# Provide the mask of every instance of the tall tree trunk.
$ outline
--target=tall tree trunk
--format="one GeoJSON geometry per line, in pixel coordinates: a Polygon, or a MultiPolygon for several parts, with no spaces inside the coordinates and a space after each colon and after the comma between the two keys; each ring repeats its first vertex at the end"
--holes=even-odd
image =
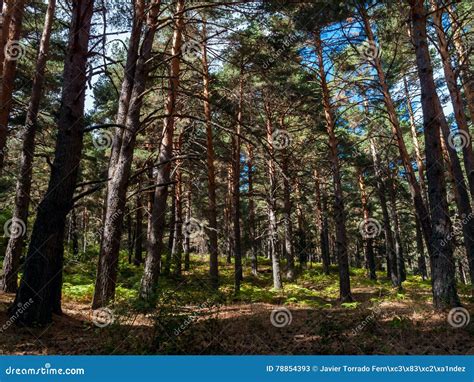
{"type": "Polygon", "coordinates": [[[265,101],[266,125],[266,129],[268,148],[268,161],[267,161],[269,181],[267,198],[268,218],[269,229],[268,230],[268,241],[269,249],[268,253],[271,258],[272,263],[273,283],[274,289],[278,290],[282,288],[282,284],[280,266],[280,258],[277,247],[277,234],[276,205],[276,172],[274,160],[273,129],[272,115],[269,104],[265,101]]]}
{"type": "Polygon", "coordinates": [[[92,305],[94,309],[105,306],[110,301],[114,299],[115,293],[120,245],[127,192],[137,132],[140,128],[140,115],[147,76],[149,69],[149,62],[155,33],[157,26],[157,17],[160,6],[160,0],[153,0],[147,18],[147,25],[144,35],[140,54],[135,69],[132,92],[125,122],[126,129],[123,130],[117,155],[114,160],[114,148],[112,148],[112,155],[109,170],[109,179],[107,187],[106,212],[103,225],[104,229],[101,243],[94,297],[92,305]]]}
{"type": "MultiPolygon", "coordinates": [[[[35,148],[35,138],[37,125],[38,113],[43,87],[43,81],[49,48],[49,44],[55,9],[56,4],[55,0],[50,0],[47,9],[44,26],[39,49],[32,89],[31,98],[28,107],[24,130],[22,137],[23,142],[20,163],[20,172],[16,187],[15,206],[13,217],[13,221],[23,223],[25,229],[23,234],[26,234],[31,186],[32,170],[33,159],[35,148]]],[[[3,264],[3,274],[0,280],[0,288],[5,292],[15,293],[17,289],[18,268],[23,248],[23,235],[14,235],[9,239],[3,264]]]]}
{"type": "Polygon", "coordinates": [[[317,169],[314,170],[315,194],[315,209],[316,225],[318,229],[320,238],[320,244],[321,258],[323,266],[323,272],[327,275],[329,275],[330,271],[329,228],[328,230],[327,212],[325,199],[326,199],[322,192],[319,173],[317,169]]]}
{"type": "Polygon", "coordinates": [[[207,212],[209,225],[208,232],[210,252],[209,265],[209,272],[211,288],[217,290],[219,285],[218,252],[217,217],[216,186],[215,163],[215,157],[213,139],[212,119],[210,97],[210,81],[209,68],[207,56],[207,35],[206,22],[204,18],[203,22],[202,39],[202,57],[203,79],[204,111],[206,123],[206,158],[208,182],[208,210],[207,212]]]}
{"type": "Polygon", "coordinates": [[[399,280],[399,286],[401,289],[402,282],[406,280],[406,272],[402,239],[399,215],[398,213],[396,200],[396,188],[395,179],[392,177],[390,180],[389,187],[388,191],[390,200],[390,213],[394,228],[394,239],[395,249],[397,268],[397,273],[399,280]]]}
{"type": "MultiPolygon", "coordinates": [[[[373,65],[376,70],[380,86],[393,134],[395,136],[401,159],[403,163],[416,212],[422,224],[422,230],[428,244],[428,249],[430,252],[430,240],[432,228],[429,214],[426,206],[423,201],[422,192],[420,185],[417,180],[412,165],[411,160],[406,147],[396,110],[395,104],[392,98],[380,57],[376,56],[373,60],[373,65]]],[[[366,10],[363,5],[359,10],[361,16],[364,24],[364,28],[368,38],[369,43],[376,45],[374,36],[366,10]]]]}
{"type": "Polygon", "coordinates": [[[330,94],[326,78],[326,74],[324,64],[322,44],[319,30],[315,37],[316,52],[318,57],[318,62],[320,78],[323,96],[323,106],[325,114],[327,131],[329,140],[331,167],[333,176],[334,198],[334,218],[336,230],[336,250],[338,262],[339,274],[340,296],[341,301],[352,301],[350,286],[349,266],[347,248],[347,238],[345,222],[345,212],[342,185],[342,180],[339,159],[337,138],[335,132],[335,123],[334,112],[332,108],[330,94]]]}
{"type": "Polygon", "coordinates": [[[427,273],[426,258],[425,260],[424,249],[423,236],[421,230],[420,224],[418,219],[416,218],[415,226],[416,232],[416,241],[418,257],[417,263],[419,272],[422,277],[423,280],[426,280],[428,276],[427,273]]]}
{"type": "Polygon", "coordinates": [[[0,21],[1,22],[0,27],[0,78],[3,78],[3,71],[5,55],[5,47],[8,40],[8,31],[10,26],[12,6],[13,0],[4,0],[6,1],[1,0],[0,7],[1,14],[0,21]]]}
{"type": "MultiPolygon", "coordinates": [[[[284,230],[284,251],[287,262],[286,271],[286,277],[290,280],[294,280],[295,276],[295,267],[294,250],[292,242],[293,234],[293,226],[291,216],[292,207],[291,198],[291,187],[289,175],[289,163],[290,159],[288,151],[286,147],[282,147],[282,161],[283,185],[283,202],[284,206],[283,210],[284,230]]],[[[284,122],[284,116],[281,116],[279,125],[282,131],[287,130],[284,122]]]]}
{"type": "Polygon", "coordinates": [[[439,8],[437,0],[430,0],[433,10],[433,20],[436,31],[438,43],[438,50],[442,59],[444,74],[449,92],[456,122],[458,128],[467,139],[463,143],[461,148],[463,153],[464,164],[466,171],[470,194],[474,201],[474,157],[471,138],[462,100],[461,93],[457,85],[456,75],[452,66],[451,59],[448,49],[448,42],[442,21],[443,14],[443,10],[439,8]]]}
{"type": "Polygon", "coordinates": [[[176,7],[173,40],[172,44],[169,83],[169,88],[165,106],[166,114],[164,121],[159,159],[160,165],[157,170],[156,181],[157,186],[154,193],[154,201],[152,213],[152,226],[149,245],[144,272],[141,283],[140,296],[145,299],[151,299],[154,293],[159,274],[159,270],[161,254],[163,250],[163,237],[165,226],[165,216],[168,192],[168,186],[170,179],[173,140],[175,120],[176,99],[178,94],[181,56],[182,34],[184,26],[184,20],[185,0],[177,0],[176,7]]]}
{"type": "Polygon", "coordinates": [[[386,195],[386,190],[385,177],[380,167],[380,159],[377,150],[375,139],[371,138],[370,142],[371,150],[375,172],[377,179],[377,189],[382,211],[384,230],[386,248],[387,264],[387,275],[391,280],[393,287],[399,287],[400,283],[397,272],[397,259],[395,249],[395,243],[390,222],[391,221],[387,204],[386,195]]]}
{"type": "Polygon", "coordinates": [[[249,214],[248,218],[249,230],[250,254],[251,262],[251,273],[256,277],[258,273],[258,264],[256,242],[255,209],[254,195],[253,172],[253,164],[254,160],[253,147],[250,143],[248,146],[247,174],[248,178],[248,202],[249,214]]]}
{"type": "Polygon", "coordinates": [[[472,47],[467,49],[462,39],[461,30],[462,32],[463,25],[459,23],[459,18],[454,3],[452,3],[448,6],[450,10],[449,15],[452,23],[453,35],[452,39],[454,44],[461,74],[463,86],[471,121],[471,123],[474,123],[474,82],[472,79],[472,67],[469,53],[472,51],[472,47]]]}
{"type": "MultiPolygon", "coordinates": [[[[377,278],[376,274],[375,261],[373,246],[373,237],[365,237],[365,252],[367,267],[369,271],[369,278],[372,280],[376,280],[377,278]]],[[[361,200],[363,215],[364,220],[367,221],[371,218],[369,209],[367,192],[366,191],[364,178],[361,170],[359,168],[358,180],[359,188],[361,195],[361,200]]]]}
{"type": "Polygon", "coordinates": [[[413,40],[415,48],[417,65],[421,88],[421,100],[423,112],[426,162],[427,170],[428,188],[433,231],[430,244],[432,249],[430,252],[433,296],[434,307],[440,309],[459,305],[460,303],[457,293],[455,279],[455,267],[452,248],[449,238],[451,231],[451,225],[446,197],[446,188],[443,170],[442,156],[440,142],[440,131],[441,123],[439,113],[440,107],[433,76],[433,70],[430,57],[426,27],[427,18],[423,0],[408,0],[411,10],[411,19],[413,30],[413,40]]]}
{"type": "Polygon", "coordinates": [[[418,177],[420,185],[422,190],[424,202],[426,206],[428,202],[428,197],[426,184],[425,177],[425,167],[419,144],[415,116],[413,109],[411,97],[409,90],[407,81],[404,76],[404,93],[407,105],[407,109],[409,114],[410,125],[410,129],[414,150],[414,152],[418,170],[418,177]]]}
{"type": "MultiPolygon", "coordinates": [[[[181,168],[182,164],[182,160],[178,160],[176,163],[175,184],[174,188],[175,192],[174,196],[175,202],[175,214],[174,236],[173,245],[171,251],[175,267],[173,272],[178,276],[180,276],[182,272],[182,262],[183,242],[182,238],[183,234],[182,227],[183,220],[182,213],[182,172],[181,168]]],[[[178,138],[176,144],[176,155],[180,156],[183,136],[182,132],[178,138]]]]}
{"type": "Polygon", "coordinates": [[[143,261],[142,255],[143,247],[143,215],[142,192],[141,194],[142,188],[142,178],[140,175],[137,192],[136,199],[135,236],[134,241],[134,259],[133,261],[136,266],[139,266],[143,261]]]}
{"type": "Polygon", "coordinates": [[[236,130],[232,137],[232,198],[233,242],[233,250],[235,269],[234,280],[235,292],[240,292],[240,284],[243,279],[242,260],[241,232],[240,225],[240,171],[241,141],[240,136],[242,123],[243,113],[243,72],[241,67],[239,83],[239,95],[236,130]]]}
{"type": "Polygon", "coordinates": [[[13,97],[14,83],[17,64],[17,60],[21,58],[23,48],[19,44],[22,27],[22,21],[24,12],[25,0],[16,0],[13,4],[9,4],[7,8],[11,8],[11,20],[4,25],[9,25],[8,34],[8,40],[2,49],[5,53],[5,57],[3,63],[3,68],[2,79],[0,89],[0,172],[1,174],[4,164],[5,151],[8,132],[8,125],[10,113],[13,102],[13,97]]]}
{"type": "Polygon", "coordinates": [[[94,2],[91,0],[73,1],[72,18],[63,77],[63,88],[58,123],[58,132],[51,175],[47,191],[37,210],[37,215],[33,228],[22,280],[10,312],[19,315],[17,322],[29,326],[37,324],[44,325],[51,322],[53,312],[61,313],[61,296],[63,253],[63,242],[65,230],[66,216],[73,206],[73,196],[76,184],[83,145],[84,123],[84,106],[89,35],[94,2]],[[18,305],[26,303],[30,304],[27,310],[14,312],[18,305]]]}
{"type": "MultiPolygon", "coordinates": [[[[184,245],[183,243],[184,251],[184,269],[185,271],[189,271],[190,267],[190,239],[189,235],[184,235],[184,245]]],[[[187,222],[189,222],[191,218],[191,196],[192,198],[191,189],[191,184],[189,184],[189,188],[186,193],[185,206],[186,223],[187,222]]]]}

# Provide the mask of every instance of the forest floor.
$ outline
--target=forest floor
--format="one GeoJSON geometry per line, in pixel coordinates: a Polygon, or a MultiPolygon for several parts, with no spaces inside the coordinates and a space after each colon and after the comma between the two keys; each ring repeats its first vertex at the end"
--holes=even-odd
{"type": "MultiPolygon", "coordinates": [[[[7,307],[13,299],[13,295],[0,294],[0,354],[275,354],[474,354],[474,322],[460,328],[454,328],[447,322],[447,313],[437,313],[432,310],[430,284],[417,276],[409,276],[402,292],[392,289],[388,280],[380,272],[378,281],[367,280],[364,269],[350,269],[354,303],[338,303],[338,280],[336,268],[331,269],[331,275],[323,275],[320,264],[314,264],[308,269],[301,271],[296,282],[285,282],[283,292],[271,289],[271,271],[269,262],[261,258],[259,277],[245,274],[240,295],[233,294],[232,265],[222,263],[220,269],[221,285],[219,293],[211,293],[206,286],[207,261],[204,257],[192,256],[192,273],[185,272],[181,277],[162,277],[159,286],[160,294],[156,309],[147,309],[135,298],[141,274],[135,267],[122,262],[119,278],[122,282],[117,291],[117,303],[98,318],[94,317],[90,309],[95,271],[92,262],[85,267],[82,262],[69,262],[65,271],[63,316],[55,316],[52,324],[43,328],[23,328],[8,324],[7,307]]],[[[469,298],[469,288],[460,284],[459,291],[465,308],[474,313],[474,305],[469,298]]]]}

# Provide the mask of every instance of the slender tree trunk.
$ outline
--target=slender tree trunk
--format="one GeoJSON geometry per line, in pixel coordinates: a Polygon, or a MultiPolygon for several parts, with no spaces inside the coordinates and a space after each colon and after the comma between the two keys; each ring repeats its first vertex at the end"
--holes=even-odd
{"type": "Polygon", "coordinates": [[[235,266],[234,278],[235,292],[240,292],[240,284],[243,279],[242,262],[242,254],[240,220],[240,167],[241,145],[240,135],[242,123],[243,103],[243,74],[241,68],[239,83],[239,96],[236,131],[232,138],[232,198],[233,242],[233,251],[235,266]]]}
{"type": "Polygon", "coordinates": [[[5,54],[0,92],[0,172],[1,174],[4,164],[5,150],[8,132],[8,125],[10,113],[12,107],[13,101],[14,82],[17,64],[17,60],[21,58],[22,53],[20,47],[18,46],[21,34],[22,26],[22,21],[24,12],[25,0],[15,0],[13,4],[9,4],[7,8],[11,8],[11,20],[4,24],[9,26],[8,35],[8,40],[2,49],[5,54]],[[20,52],[15,52],[18,48],[20,52]]]}
{"type": "Polygon", "coordinates": [[[457,85],[456,75],[452,66],[451,59],[448,49],[448,42],[442,21],[443,13],[442,9],[438,7],[437,0],[430,0],[433,10],[433,19],[436,31],[438,43],[438,50],[442,59],[444,74],[449,92],[454,112],[454,116],[459,130],[468,138],[462,145],[462,149],[464,162],[464,166],[466,170],[470,194],[474,200],[474,156],[472,148],[472,143],[466,116],[464,110],[461,93],[457,85]]]}
{"type": "Polygon", "coordinates": [[[426,280],[428,276],[427,274],[427,270],[426,261],[424,253],[424,247],[423,238],[419,221],[416,217],[415,225],[416,233],[416,242],[417,246],[418,260],[417,260],[419,272],[422,277],[423,280],[426,280]]]}
{"type": "Polygon", "coordinates": [[[401,232],[399,215],[398,213],[396,199],[396,185],[393,176],[390,180],[388,192],[390,201],[390,213],[391,219],[393,223],[394,229],[394,239],[396,259],[397,269],[397,273],[399,280],[399,287],[402,288],[402,282],[406,280],[406,271],[404,257],[403,245],[401,237],[401,232]]]}
{"type": "Polygon", "coordinates": [[[321,258],[323,266],[323,272],[327,275],[329,275],[330,271],[329,228],[328,230],[327,212],[325,199],[326,199],[321,190],[320,177],[319,173],[317,169],[314,170],[315,192],[315,207],[316,225],[318,229],[320,237],[320,244],[321,258]]]}
{"type": "Polygon", "coordinates": [[[456,9],[454,3],[449,4],[450,13],[450,19],[452,23],[453,35],[452,39],[453,41],[460,69],[463,86],[471,121],[471,123],[474,123],[474,82],[472,79],[472,67],[469,53],[471,52],[472,48],[467,49],[462,39],[461,30],[462,32],[463,25],[459,23],[456,9]]]}
{"type": "Polygon", "coordinates": [[[73,206],[73,195],[76,183],[83,144],[84,124],[84,106],[89,35],[94,2],[91,0],[73,1],[72,18],[63,77],[63,88],[58,123],[58,133],[51,175],[47,191],[38,208],[25,263],[23,277],[10,313],[18,315],[17,322],[28,326],[35,325],[44,325],[51,322],[53,312],[61,313],[61,298],[63,251],[63,242],[65,230],[66,216],[73,206]],[[15,311],[19,305],[30,304],[27,310],[15,311]]]}
{"type": "MultiPolygon", "coordinates": [[[[289,163],[290,159],[288,151],[285,146],[282,150],[282,162],[283,184],[283,202],[284,206],[283,210],[284,228],[284,251],[287,262],[286,273],[286,277],[290,280],[294,280],[295,276],[295,267],[294,250],[292,242],[293,234],[293,226],[291,216],[292,207],[291,196],[291,187],[289,175],[289,163]]],[[[280,128],[282,131],[286,130],[283,116],[280,120],[280,128]]]]}
{"type": "MultiPolygon", "coordinates": [[[[189,235],[184,235],[184,269],[185,271],[189,271],[190,267],[190,239],[189,235]]],[[[189,222],[191,218],[191,185],[187,186],[189,187],[188,191],[186,192],[185,207],[186,222],[189,222]]]]}
{"type": "Polygon", "coordinates": [[[251,272],[254,276],[258,276],[258,264],[256,242],[255,209],[254,195],[253,174],[253,162],[254,160],[253,147],[250,143],[248,146],[248,159],[247,166],[248,186],[248,190],[249,226],[250,255],[251,259],[251,272]]]}
{"type": "Polygon", "coordinates": [[[141,191],[142,187],[142,179],[140,176],[139,183],[136,198],[136,216],[135,227],[134,250],[134,264],[138,267],[143,261],[142,255],[143,247],[143,212],[142,195],[141,191]]]}
{"type": "Polygon", "coordinates": [[[323,57],[323,51],[319,31],[316,34],[315,42],[318,59],[319,71],[323,96],[323,106],[325,113],[327,131],[329,140],[331,167],[333,176],[334,196],[334,218],[336,230],[336,250],[338,262],[339,273],[340,295],[341,301],[352,301],[350,285],[349,268],[347,248],[347,237],[345,223],[345,212],[342,185],[342,180],[338,152],[338,144],[335,132],[335,123],[334,112],[332,108],[329,89],[327,83],[323,57]]]}
{"type": "Polygon", "coordinates": [[[203,72],[203,84],[204,106],[204,111],[206,123],[206,143],[207,153],[206,157],[208,181],[208,220],[209,224],[208,233],[210,250],[209,267],[210,282],[211,288],[217,290],[219,285],[218,254],[217,214],[216,189],[215,160],[213,138],[212,119],[210,99],[210,82],[209,67],[207,57],[207,36],[206,21],[203,20],[202,64],[203,72]]]}
{"type": "MultiPolygon", "coordinates": [[[[175,202],[175,214],[174,237],[173,244],[171,252],[175,266],[174,273],[179,277],[182,273],[182,261],[183,243],[182,236],[183,238],[182,224],[183,220],[182,213],[182,172],[181,167],[183,162],[179,159],[176,163],[176,172],[175,177],[176,183],[174,188],[175,192],[174,196],[175,202]]],[[[181,155],[181,150],[183,135],[182,132],[178,138],[176,145],[176,155],[181,155]]]]}
{"type": "MultiPolygon", "coordinates": [[[[373,238],[368,236],[365,240],[365,252],[367,267],[369,271],[369,278],[372,280],[376,280],[377,278],[376,274],[375,261],[373,246],[373,238]]],[[[359,175],[358,173],[359,183],[359,189],[361,193],[361,201],[364,220],[367,221],[371,218],[369,209],[367,192],[366,191],[364,178],[361,170],[359,168],[359,175]]]]}
{"type": "MultiPolygon", "coordinates": [[[[401,159],[403,163],[416,212],[422,224],[422,230],[428,244],[428,249],[430,252],[430,238],[432,234],[431,222],[427,207],[423,202],[422,191],[420,185],[417,180],[412,165],[411,160],[406,147],[396,110],[395,104],[392,98],[380,57],[374,57],[373,64],[376,70],[380,86],[390,123],[392,127],[392,131],[396,139],[401,159]]],[[[370,20],[367,14],[366,10],[363,6],[358,8],[362,17],[366,34],[370,43],[375,45],[376,44],[373,32],[370,24],[370,20]]]]}
{"type": "Polygon", "coordinates": [[[160,0],[154,0],[148,13],[146,31],[145,29],[140,55],[136,64],[132,91],[125,124],[120,141],[119,152],[114,160],[114,148],[112,148],[112,155],[109,170],[109,179],[107,187],[106,212],[103,225],[104,229],[101,244],[94,296],[92,305],[94,309],[105,306],[114,299],[115,293],[120,245],[124,213],[126,202],[126,197],[137,132],[140,127],[140,115],[147,76],[149,69],[149,62],[155,33],[157,26],[157,16],[160,6],[160,0]]]}
{"type": "Polygon", "coordinates": [[[269,180],[267,201],[269,230],[268,228],[268,240],[269,250],[268,252],[272,262],[273,282],[273,287],[277,290],[282,289],[282,284],[280,266],[280,258],[277,247],[277,231],[276,208],[276,173],[274,159],[273,130],[272,115],[269,104],[265,102],[266,122],[266,128],[268,148],[268,153],[269,157],[267,163],[269,180]]]}
{"type": "Polygon", "coordinates": [[[436,87],[433,77],[433,70],[430,57],[426,27],[426,13],[423,0],[408,0],[411,10],[411,19],[413,30],[413,40],[415,48],[417,65],[421,88],[421,100],[423,112],[427,174],[431,216],[433,231],[430,244],[432,249],[430,252],[433,296],[434,307],[440,309],[459,305],[460,303],[457,293],[455,279],[455,267],[452,248],[449,238],[451,231],[451,225],[446,197],[446,188],[444,176],[440,140],[440,131],[441,123],[439,113],[441,109],[436,92],[436,87]]]}
{"type": "Polygon", "coordinates": [[[3,73],[5,54],[5,47],[7,43],[8,39],[8,33],[10,25],[11,17],[12,6],[13,0],[2,0],[0,5],[0,9],[2,13],[0,20],[1,24],[0,33],[0,78],[3,78],[3,73]]]}
{"type": "Polygon", "coordinates": [[[391,280],[393,287],[399,287],[400,283],[397,272],[397,259],[395,249],[395,244],[390,222],[391,221],[388,208],[387,206],[386,193],[385,177],[380,167],[380,159],[377,150],[375,139],[371,138],[370,142],[373,161],[375,172],[377,179],[377,187],[383,219],[387,261],[387,275],[391,280]]]}
{"type": "Polygon", "coordinates": [[[185,0],[178,0],[176,6],[174,31],[172,44],[169,83],[169,88],[165,106],[166,114],[164,121],[159,159],[159,163],[163,163],[157,168],[156,184],[161,186],[157,186],[154,193],[154,201],[152,215],[152,226],[148,252],[141,284],[140,296],[145,299],[150,299],[153,297],[159,274],[160,260],[163,249],[163,235],[165,227],[165,216],[168,192],[168,185],[170,181],[170,177],[175,116],[176,101],[178,93],[180,69],[182,37],[182,33],[184,26],[184,20],[185,0]]]}
{"type": "MultiPolygon", "coordinates": [[[[55,9],[56,4],[55,0],[50,0],[48,6],[36,64],[31,97],[28,107],[24,130],[22,137],[23,142],[20,163],[20,172],[16,187],[15,207],[13,215],[13,221],[23,223],[25,228],[24,233],[26,236],[26,231],[31,187],[32,169],[33,159],[35,148],[35,138],[37,125],[38,113],[43,87],[43,81],[49,48],[49,44],[55,9]]],[[[23,248],[23,235],[14,235],[9,239],[3,264],[3,274],[0,280],[0,288],[5,292],[15,293],[17,289],[18,268],[23,248]]]]}

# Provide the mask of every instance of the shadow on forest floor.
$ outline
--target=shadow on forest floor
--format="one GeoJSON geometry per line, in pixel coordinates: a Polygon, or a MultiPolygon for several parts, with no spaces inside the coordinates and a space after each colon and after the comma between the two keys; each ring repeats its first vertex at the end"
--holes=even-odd
{"type": "MultiPolygon", "coordinates": [[[[446,313],[436,313],[431,309],[429,285],[415,277],[409,277],[403,293],[392,290],[387,281],[369,282],[360,270],[353,271],[353,291],[354,303],[338,304],[337,291],[336,275],[321,275],[317,268],[303,273],[297,283],[286,283],[284,292],[272,291],[264,273],[258,278],[246,277],[241,294],[237,297],[229,292],[231,279],[223,266],[221,298],[211,302],[199,275],[187,275],[177,283],[173,278],[162,281],[161,287],[175,297],[180,295],[181,302],[168,301],[155,310],[145,315],[127,305],[114,307],[114,323],[102,328],[93,325],[89,304],[65,297],[63,316],[55,316],[53,324],[44,328],[21,328],[11,325],[1,328],[0,353],[5,354],[262,354],[472,354],[474,350],[474,323],[456,329],[449,325],[446,313]]],[[[2,294],[0,298],[0,326],[8,320],[6,310],[14,295],[2,294]]],[[[464,304],[470,312],[474,311],[474,304],[464,304]]]]}

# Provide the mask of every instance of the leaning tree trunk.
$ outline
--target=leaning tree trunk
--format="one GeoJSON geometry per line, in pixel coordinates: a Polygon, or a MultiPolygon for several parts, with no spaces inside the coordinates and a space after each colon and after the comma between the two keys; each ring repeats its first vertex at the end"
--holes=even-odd
{"type": "Polygon", "coordinates": [[[8,35],[8,39],[3,49],[5,56],[3,63],[3,72],[0,74],[2,79],[0,89],[0,174],[4,165],[5,152],[8,130],[9,117],[13,102],[13,94],[16,69],[18,60],[22,58],[24,48],[19,43],[22,26],[22,21],[24,12],[25,0],[16,0],[14,4],[10,4],[6,7],[11,9],[11,20],[4,25],[9,26],[8,35]]]}
{"type": "MultiPolygon", "coordinates": [[[[92,305],[94,309],[105,306],[114,299],[115,293],[120,245],[126,201],[126,196],[133,157],[133,153],[137,134],[141,126],[140,121],[140,114],[148,71],[154,37],[157,26],[157,16],[160,6],[160,0],[155,0],[152,4],[147,19],[147,27],[145,31],[141,49],[141,53],[136,65],[133,87],[125,123],[126,128],[122,133],[116,161],[110,163],[109,170],[109,179],[107,187],[106,211],[103,225],[103,229],[94,296],[92,305]]],[[[111,160],[114,155],[113,148],[111,160]]]]}
{"type": "Polygon", "coordinates": [[[423,0],[408,0],[411,10],[411,19],[418,72],[421,86],[421,100],[423,113],[425,144],[426,165],[432,226],[433,230],[430,243],[432,248],[430,252],[433,296],[434,308],[439,309],[460,305],[460,303],[456,288],[455,277],[455,267],[452,246],[449,240],[451,229],[451,225],[446,197],[446,189],[440,140],[440,133],[441,123],[439,113],[439,99],[436,93],[436,87],[433,76],[433,70],[430,57],[426,26],[427,18],[423,0]]]}
{"type": "Polygon", "coordinates": [[[449,92],[456,122],[458,128],[467,139],[463,142],[462,147],[464,166],[466,170],[470,194],[474,200],[474,157],[471,137],[466,116],[464,112],[463,102],[460,91],[457,84],[457,80],[448,50],[448,42],[442,21],[443,11],[438,7],[437,0],[430,0],[434,10],[433,19],[436,31],[438,43],[438,50],[442,59],[444,74],[449,92]]]}
{"type": "Polygon", "coordinates": [[[0,283],[0,288],[5,292],[15,293],[17,289],[18,267],[23,248],[23,237],[26,232],[30,196],[32,173],[32,167],[35,148],[35,139],[39,107],[42,93],[43,85],[51,32],[54,16],[56,1],[50,0],[48,6],[36,64],[31,97],[28,107],[24,130],[22,137],[23,142],[20,163],[20,172],[16,187],[15,206],[13,217],[13,222],[17,222],[17,224],[24,224],[24,230],[22,235],[12,235],[9,239],[3,264],[3,273],[0,283]]]}
{"type": "MultiPolygon", "coordinates": [[[[422,225],[422,230],[427,243],[428,251],[430,252],[431,223],[429,214],[426,206],[423,200],[421,187],[416,178],[410,157],[407,150],[399,120],[397,114],[395,104],[391,95],[389,87],[383,68],[381,59],[377,54],[372,63],[377,73],[380,86],[393,134],[396,139],[401,159],[403,163],[407,178],[416,213],[418,216],[422,225]]],[[[364,28],[370,43],[376,46],[375,38],[370,24],[370,20],[365,9],[362,5],[359,9],[364,24],[364,28]]]]}
{"type": "Polygon", "coordinates": [[[352,301],[350,285],[349,266],[347,248],[347,236],[345,222],[345,213],[341,172],[338,153],[338,144],[335,132],[335,120],[333,108],[332,109],[330,94],[326,78],[326,74],[324,64],[322,44],[319,31],[317,31],[315,41],[316,51],[318,58],[318,62],[321,85],[323,96],[323,106],[325,114],[326,124],[329,140],[331,167],[333,176],[334,198],[334,218],[336,233],[336,250],[338,262],[339,274],[340,297],[341,301],[352,301]]]}
{"type": "Polygon", "coordinates": [[[474,123],[474,82],[472,79],[472,67],[470,58],[473,56],[468,54],[472,51],[472,47],[467,49],[462,39],[461,32],[463,28],[468,27],[460,23],[454,3],[449,4],[450,13],[449,11],[453,32],[453,37],[452,37],[460,70],[466,101],[470,116],[471,123],[474,123]]]}
{"type": "Polygon", "coordinates": [[[66,216],[73,206],[73,196],[77,179],[83,145],[84,125],[84,107],[89,36],[94,4],[93,0],[73,1],[71,26],[63,77],[63,88],[58,123],[58,132],[51,175],[46,193],[38,208],[25,263],[23,277],[13,305],[10,311],[20,316],[17,322],[28,326],[48,324],[52,319],[52,312],[61,312],[61,295],[64,231],[66,223],[66,216]],[[26,310],[14,312],[16,306],[27,303],[31,305],[26,310]]]}
{"type": "Polygon", "coordinates": [[[154,294],[159,274],[160,267],[161,253],[163,250],[163,237],[165,226],[165,216],[171,167],[173,139],[175,122],[175,111],[179,85],[182,37],[182,33],[184,26],[184,18],[185,0],[178,0],[176,6],[174,31],[172,44],[169,83],[169,88],[165,106],[166,114],[164,121],[160,151],[159,156],[159,165],[156,176],[156,187],[154,193],[154,200],[152,214],[152,225],[150,234],[150,238],[143,276],[141,282],[140,295],[143,299],[148,300],[152,298],[154,294]]]}

